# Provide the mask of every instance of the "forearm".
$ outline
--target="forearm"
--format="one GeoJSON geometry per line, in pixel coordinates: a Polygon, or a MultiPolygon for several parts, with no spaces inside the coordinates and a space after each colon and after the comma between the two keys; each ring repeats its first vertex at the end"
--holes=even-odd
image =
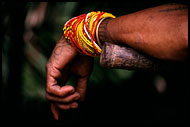
{"type": "Polygon", "coordinates": [[[161,59],[170,60],[182,60],[187,59],[188,45],[188,8],[184,5],[180,5],[174,4],[172,5],[164,5],[156,7],[143,10],[138,12],[123,16],[113,19],[108,19],[102,22],[99,29],[99,37],[102,42],[110,42],[120,44],[125,44],[136,49],[154,57],[161,59]]]}

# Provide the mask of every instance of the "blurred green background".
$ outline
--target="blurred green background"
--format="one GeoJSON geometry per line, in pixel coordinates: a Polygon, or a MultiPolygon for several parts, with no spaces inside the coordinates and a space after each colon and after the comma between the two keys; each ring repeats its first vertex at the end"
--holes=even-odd
{"type": "MultiPolygon", "coordinates": [[[[30,121],[32,123],[53,124],[58,123],[62,124],[76,122],[132,122],[148,123],[161,122],[178,122],[182,123],[186,121],[187,117],[186,109],[187,110],[186,98],[187,93],[185,85],[186,79],[186,67],[174,70],[168,73],[160,73],[145,71],[132,71],[117,69],[106,69],[99,66],[99,57],[95,58],[93,71],[89,81],[86,100],[78,109],[69,111],[64,111],[61,120],[57,121],[54,121],[50,109],[49,103],[45,98],[46,78],[45,65],[55,45],[62,33],[62,27],[66,21],[75,16],[93,11],[105,11],[113,14],[117,17],[123,15],[131,13],[147,8],[163,4],[164,2],[141,3],[135,2],[28,2],[16,3],[2,2],[2,29],[3,33],[2,40],[2,87],[1,96],[3,101],[2,110],[4,111],[3,116],[3,121],[7,123],[16,119],[16,122],[30,121]],[[173,71],[174,71],[176,75],[172,75],[173,71]],[[177,77],[175,81],[173,81],[175,76],[177,77]],[[180,84],[180,88],[177,88],[178,84],[180,84]],[[175,93],[178,90],[179,95],[175,93]]],[[[73,84],[71,79],[68,84],[73,84]]]]}

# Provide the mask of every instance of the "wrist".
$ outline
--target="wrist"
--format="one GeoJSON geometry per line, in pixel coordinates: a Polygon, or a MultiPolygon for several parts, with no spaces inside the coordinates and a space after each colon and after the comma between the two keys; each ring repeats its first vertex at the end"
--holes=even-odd
{"type": "Polygon", "coordinates": [[[113,19],[111,18],[107,18],[103,20],[100,24],[98,30],[98,35],[96,35],[97,37],[96,36],[97,40],[99,37],[99,40],[102,45],[106,42],[113,43],[113,40],[110,35],[108,31],[108,27],[107,29],[108,23],[113,19]]]}
{"type": "Polygon", "coordinates": [[[63,28],[65,38],[71,43],[76,50],[83,54],[91,56],[99,56],[101,53],[101,49],[102,45],[101,45],[100,41],[96,41],[98,40],[96,35],[98,35],[98,27],[104,19],[111,18],[115,18],[115,16],[110,13],[109,13],[97,11],[96,12],[92,12],[85,14],[80,15],[76,17],[72,18],[66,22],[63,28]]]}

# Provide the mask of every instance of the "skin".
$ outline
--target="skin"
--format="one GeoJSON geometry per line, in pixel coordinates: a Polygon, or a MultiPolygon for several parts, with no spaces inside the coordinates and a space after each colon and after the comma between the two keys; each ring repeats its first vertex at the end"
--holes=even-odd
{"type": "MultiPolygon", "coordinates": [[[[187,59],[188,49],[188,9],[185,5],[171,4],[156,7],[143,10],[132,14],[126,15],[113,19],[107,19],[103,21],[100,25],[98,33],[99,34],[99,38],[102,43],[107,42],[118,44],[127,45],[132,47],[147,54],[156,58],[164,60],[183,61],[187,59]]],[[[80,54],[74,49],[70,43],[66,41],[63,34],[60,39],[57,43],[53,51],[51,56],[48,61],[46,67],[47,76],[46,93],[46,98],[50,101],[51,105],[51,110],[56,120],[60,119],[59,118],[59,110],[66,110],[78,107],[78,102],[84,100],[86,91],[86,87],[93,67],[93,58],[91,57],[80,54]],[[66,85],[66,83],[71,73],[77,75],[77,87],[75,88],[70,85],[66,85]]]]}
{"type": "Polygon", "coordinates": [[[92,71],[93,63],[93,58],[91,57],[80,54],[72,47],[72,45],[65,40],[64,36],[62,36],[56,45],[53,51],[51,56],[46,65],[47,82],[46,87],[46,99],[50,101],[51,105],[51,110],[53,114],[55,119],[58,120],[59,118],[59,110],[66,110],[79,107],[78,106],[78,104],[77,100],[83,101],[85,97],[87,83],[90,75],[92,71]],[[74,74],[77,78],[77,86],[75,89],[74,87],[70,85],[66,85],[66,83],[68,79],[70,74],[74,74]]]}
{"type": "Polygon", "coordinates": [[[99,29],[99,37],[102,42],[109,42],[118,44],[127,45],[147,54],[153,57],[164,60],[184,61],[187,57],[188,53],[188,9],[186,5],[172,4],[167,4],[169,5],[164,5],[139,11],[128,15],[121,16],[117,18],[113,19],[108,19],[102,22],[99,29]]]}

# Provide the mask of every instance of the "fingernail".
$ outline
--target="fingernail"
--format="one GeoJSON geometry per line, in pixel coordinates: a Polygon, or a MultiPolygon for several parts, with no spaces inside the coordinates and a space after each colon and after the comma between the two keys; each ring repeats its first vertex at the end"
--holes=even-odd
{"type": "Polygon", "coordinates": [[[75,97],[74,100],[78,100],[80,97],[80,95],[79,95],[75,97]]]}
{"type": "Polygon", "coordinates": [[[73,108],[77,108],[79,106],[77,105],[79,104],[75,103],[70,106],[73,108]]]}

